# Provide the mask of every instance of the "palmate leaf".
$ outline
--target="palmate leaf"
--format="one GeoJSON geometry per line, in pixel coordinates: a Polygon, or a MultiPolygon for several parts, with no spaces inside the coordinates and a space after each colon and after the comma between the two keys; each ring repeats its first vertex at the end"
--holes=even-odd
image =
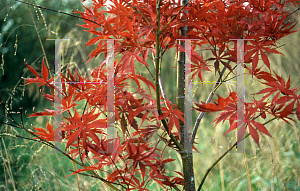
{"type": "Polygon", "coordinates": [[[227,52],[223,54],[223,53],[225,49],[225,42],[220,48],[217,54],[216,50],[210,49],[214,57],[208,58],[207,61],[215,60],[214,61],[215,75],[218,70],[219,72],[219,66],[220,62],[233,73],[232,67],[228,64],[228,61],[236,61],[236,57],[232,55],[232,53],[231,52],[227,52]],[[222,60],[227,60],[226,62],[222,60]]]}
{"type": "Polygon", "coordinates": [[[191,67],[192,77],[193,80],[196,75],[197,75],[202,82],[203,80],[203,70],[208,71],[212,71],[208,68],[207,61],[206,63],[203,59],[203,55],[199,56],[196,52],[192,51],[193,52],[192,57],[192,63],[193,63],[191,67]]]}
{"type": "Polygon", "coordinates": [[[218,99],[214,101],[217,101],[217,103],[206,103],[202,102],[202,104],[199,104],[195,102],[193,103],[198,107],[192,107],[195,109],[199,111],[206,112],[213,112],[220,111],[224,110],[225,107],[230,104],[236,102],[237,97],[235,92],[231,92],[229,96],[225,98],[222,97],[218,95],[218,99]]]}
{"type": "Polygon", "coordinates": [[[270,71],[270,64],[268,56],[266,55],[264,51],[271,53],[281,54],[283,54],[278,51],[274,49],[268,48],[271,46],[275,46],[275,42],[274,40],[260,39],[262,40],[256,39],[255,41],[253,40],[248,41],[253,45],[245,45],[245,50],[247,50],[247,52],[244,59],[246,60],[251,59],[249,58],[253,56],[252,65],[252,70],[255,70],[258,64],[259,57],[258,59],[259,52],[261,55],[262,59],[264,63],[269,69],[270,71]]]}
{"type": "Polygon", "coordinates": [[[41,73],[42,75],[42,79],[39,75],[35,69],[26,63],[25,59],[24,62],[24,63],[29,70],[37,77],[35,78],[25,78],[21,77],[28,83],[24,85],[27,85],[33,83],[38,83],[39,85],[39,87],[43,85],[47,84],[48,88],[49,87],[55,88],[54,87],[51,83],[53,82],[53,79],[46,80],[48,79],[48,71],[47,67],[46,67],[44,62],[44,58],[43,57],[41,73]]]}
{"type": "MultiPolygon", "coordinates": [[[[34,134],[39,135],[39,137],[46,140],[47,141],[54,141],[54,133],[53,126],[48,123],[50,122],[47,122],[47,126],[46,127],[48,131],[48,133],[45,129],[41,128],[33,128],[38,131],[40,132],[34,132],[34,134]]],[[[39,138],[34,138],[37,139],[39,138]]]]}
{"type": "Polygon", "coordinates": [[[169,134],[170,134],[174,125],[175,125],[178,133],[179,131],[180,124],[179,119],[183,122],[185,122],[183,116],[184,114],[179,110],[178,110],[177,106],[170,101],[163,98],[165,100],[166,106],[167,107],[162,107],[161,109],[163,113],[157,117],[159,118],[157,119],[161,120],[165,119],[167,116],[169,120],[169,134]]]}

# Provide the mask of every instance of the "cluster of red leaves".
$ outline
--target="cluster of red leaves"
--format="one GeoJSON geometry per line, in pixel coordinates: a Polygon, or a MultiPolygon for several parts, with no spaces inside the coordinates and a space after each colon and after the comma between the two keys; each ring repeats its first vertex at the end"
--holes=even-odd
{"type": "MultiPolygon", "coordinates": [[[[70,148],[69,154],[74,154],[75,157],[80,156],[81,161],[88,160],[88,153],[93,153],[93,158],[98,160],[97,164],[85,169],[81,169],[75,172],[80,172],[90,170],[102,170],[103,166],[115,165],[121,160],[127,164],[124,168],[117,169],[107,177],[106,181],[126,181],[129,186],[136,188],[140,188],[145,185],[149,178],[163,186],[174,186],[183,182],[181,178],[168,176],[163,168],[166,163],[174,161],[171,159],[164,159],[156,147],[158,143],[151,147],[151,136],[160,128],[160,124],[155,125],[154,128],[141,128],[142,123],[147,120],[151,122],[154,119],[162,119],[168,117],[172,119],[169,124],[170,130],[174,125],[173,119],[177,128],[179,127],[179,119],[183,120],[182,113],[176,112],[176,108],[167,101],[168,105],[161,110],[168,112],[158,117],[156,110],[156,102],[148,96],[141,96],[144,98],[138,99],[137,97],[145,94],[145,90],[141,88],[141,81],[149,86],[149,95],[151,95],[151,88],[155,90],[154,84],[142,76],[136,74],[132,75],[128,69],[120,70],[122,64],[115,62],[115,119],[120,125],[123,135],[114,140],[107,140],[115,142],[115,152],[111,153],[107,152],[107,141],[106,137],[107,117],[102,117],[105,113],[107,105],[107,72],[104,66],[105,62],[91,72],[92,80],[87,79],[83,77],[75,69],[74,76],[68,68],[68,73],[69,77],[62,75],[62,99],[55,97],[54,93],[53,79],[47,80],[48,76],[48,72],[43,59],[42,66],[42,79],[36,70],[25,62],[26,65],[37,78],[25,78],[27,84],[36,83],[40,86],[46,85],[52,89],[51,94],[41,94],[47,99],[52,102],[61,103],[61,106],[57,107],[56,111],[47,109],[42,112],[35,112],[29,115],[30,117],[65,114],[67,114],[71,117],[65,117],[60,127],[64,136],[62,138],[66,144],[66,148],[70,148]],[[131,93],[125,90],[130,79],[137,83],[137,93],[131,93]],[[87,105],[81,115],[76,108],[77,104],[84,99],[87,105]],[[132,182],[130,179],[140,172],[142,174],[143,182],[134,177],[132,182]],[[142,121],[138,128],[137,121],[139,117],[142,121]],[[123,175],[115,176],[121,171],[125,173],[123,175]],[[132,131],[131,126],[135,132],[131,135],[128,133],[132,131]],[[86,82],[84,83],[71,83],[73,82],[86,82]],[[124,140],[120,144],[120,138],[124,140]]],[[[52,125],[48,123],[47,128],[48,132],[42,128],[33,128],[39,132],[34,133],[47,141],[54,141],[55,132],[52,125]]]]}
{"type": "MultiPolygon", "coordinates": [[[[107,107],[107,72],[105,66],[107,60],[102,63],[90,73],[92,79],[83,78],[77,71],[71,72],[68,68],[68,76],[62,76],[62,86],[61,99],[54,96],[53,78],[48,80],[48,70],[42,61],[41,78],[37,71],[25,62],[25,64],[36,77],[25,79],[27,84],[36,83],[40,86],[45,85],[50,88],[50,94],[41,93],[47,100],[62,104],[56,111],[47,109],[42,112],[32,113],[30,117],[64,114],[64,119],[60,127],[63,133],[63,140],[70,149],[69,153],[79,157],[81,161],[89,160],[88,153],[92,154],[92,159],[96,159],[97,163],[85,169],[79,169],[75,173],[90,170],[102,170],[103,166],[109,166],[113,168],[119,163],[121,167],[116,168],[105,180],[112,182],[118,182],[123,185],[127,185],[128,190],[144,190],[150,179],[163,186],[175,187],[183,184],[182,174],[178,172],[179,177],[167,176],[164,166],[175,159],[164,159],[163,151],[157,148],[158,142],[151,144],[151,138],[162,128],[158,120],[167,119],[169,127],[169,133],[175,125],[177,132],[179,127],[179,120],[184,121],[183,114],[176,106],[166,99],[162,108],[162,115],[158,115],[156,109],[156,101],[151,93],[151,88],[156,92],[153,82],[135,73],[136,61],[148,67],[149,49],[155,56],[156,35],[159,31],[161,50],[177,47],[180,51],[184,51],[176,39],[200,39],[194,41],[191,54],[192,70],[192,78],[198,77],[203,80],[203,71],[211,71],[207,63],[212,60],[215,73],[220,70],[220,63],[232,71],[232,67],[228,61],[236,61],[237,44],[232,39],[253,39],[245,42],[245,63],[252,63],[252,69],[247,68],[252,75],[264,80],[266,85],[271,86],[258,93],[269,93],[260,101],[254,101],[246,104],[246,119],[251,135],[259,146],[259,138],[256,129],[265,134],[270,135],[264,125],[254,121],[257,112],[264,118],[267,112],[284,120],[289,119],[288,115],[292,114],[293,105],[297,102],[297,108],[296,113],[299,119],[300,111],[299,96],[295,95],[298,89],[290,89],[290,79],[285,83],[283,79],[276,74],[276,79],[269,73],[257,69],[260,54],[265,65],[270,69],[269,59],[265,51],[269,53],[279,53],[275,48],[278,40],[285,36],[294,32],[292,23],[284,23],[289,13],[283,9],[289,3],[293,3],[296,7],[296,0],[287,0],[282,3],[272,0],[229,1],[209,0],[192,0],[188,6],[183,7],[177,0],[160,0],[160,29],[157,28],[157,1],[152,0],[142,1],[133,0],[129,1],[111,0],[112,5],[106,6],[107,0],[93,0],[93,5],[89,8],[85,6],[85,12],[79,12],[82,18],[94,21],[99,24],[85,20],[85,25],[80,25],[96,36],[88,41],[86,47],[98,43],[96,49],[89,54],[89,60],[103,53],[106,57],[108,53],[106,39],[119,39],[114,41],[114,55],[122,55],[120,61],[116,60],[114,64],[115,99],[115,119],[119,126],[123,136],[119,135],[113,140],[106,140],[107,118],[105,111],[107,107]],[[205,59],[195,51],[197,46],[203,48],[208,44],[213,57],[205,59]],[[137,85],[136,93],[129,92],[127,87],[130,79],[137,85]],[[115,153],[107,153],[107,145],[113,141],[115,145],[115,153]],[[180,35],[180,28],[188,24],[188,33],[186,37],[180,35]],[[81,113],[75,108],[82,100],[86,105],[81,113]],[[277,93],[270,104],[264,101],[269,95],[277,93]],[[143,129],[142,124],[147,120],[152,124],[143,129]],[[147,85],[149,91],[143,90],[141,82],[147,85]],[[85,83],[71,83],[73,82],[87,82],[85,83]],[[107,12],[102,8],[107,7],[107,12]],[[285,96],[279,97],[280,93],[285,96]],[[139,173],[142,178],[138,179],[139,173]]],[[[229,119],[230,127],[226,134],[236,128],[236,94],[232,91],[229,96],[225,98],[219,96],[215,103],[203,104],[195,103],[198,110],[206,112],[222,111],[215,120],[216,124],[229,119]]],[[[48,122],[47,129],[49,133],[41,128],[36,128],[36,134],[48,141],[53,141],[55,132],[48,122]]],[[[165,145],[172,147],[172,143],[165,145]]]]}
{"type": "MultiPolygon", "coordinates": [[[[255,94],[265,94],[260,101],[254,100],[245,103],[245,125],[249,127],[249,131],[251,135],[259,147],[259,138],[257,130],[271,137],[268,131],[264,125],[254,120],[260,116],[264,119],[266,119],[266,114],[270,114],[283,120],[288,123],[287,119],[294,121],[291,117],[287,117],[293,114],[294,104],[296,103],[296,116],[300,121],[300,96],[295,93],[300,89],[300,85],[296,88],[290,88],[290,77],[286,83],[283,78],[279,76],[274,72],[275,75],[264,71],[260,71],[261,67],[253,71],[246,66],[250,74],[253,73],[256,78],[263,80],[267,82],[260,82],[270,87],[262,90],[255,94]],[[269,103],[266,99],[269,97],[274,94],[276,94],[269,103]]],[[[228,130],[225,135],[229,132],[237,128],[236,116],[237,114],[237,107],[236,96],[235,92],[231,92],[229,96],[226,98],[219,97],[216,103],[203,103],[201,104],[195,103],[196,107],[197,106],[196,110],[204,112],[211,112],[222,111],[214,121],[215,122],[215,126],[223,120],[222,124],[228,119],[230,126],[228,130]]],[[[245,133],[243,128],[239,128],[238,135],[245,133]]]]}

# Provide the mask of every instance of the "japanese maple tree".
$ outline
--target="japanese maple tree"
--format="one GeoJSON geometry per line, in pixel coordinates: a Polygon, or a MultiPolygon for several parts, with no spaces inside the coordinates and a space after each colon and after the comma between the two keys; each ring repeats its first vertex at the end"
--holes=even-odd
{"type": "MultiPolygon", "coordinates": [[[[40,86],[48,86],[51,94],[41,93],[50,102],[62,104],[58,108],[32,113],[29,117],[65,115],[56,129],[50,120],[45,128],[35,127],[35,133],[20,124],[25,130],[41,142],[59,151],[83,167],[71,174],[90,172],[92,177],[100,179],[105,184],[115,190],[150,190],[146,187],[152,180],[167,190],[196,190],[193,163],[193,150],[197,152],[194,140],[202,115],[200,114],[193,128],[193,134],[189,136],[184,116],[185,90],[185,61],[188,53],[185,47],[185,39],[194,39],[190,54],[192,79],[198,78],[203,81],[203,71],[214,72],[219,82],[228,80],[223,76],[226,69],[233,74],[237,66],[237,42],[231,39],[251,39],[244,42],[244,66],[250,74],[268,87],[256,93],[265,94],[261,100],[252,100],[245,103],[245,128],[240,128],[238,134],[244,136],[246,127],[249,131],[245,138],[251,135],[259,148],[259,132],[271,137],[272,133],[268,131],[266,125],[256,121],[259,116],[265,119],[267,115],[271,115],[288,123],[294,113],[300,121],[300,96],[297,92],[299,87],[292,87],[290,78],[286,80],[271,71],[270,54],[281,54],[276,48],[278,40],[294,32],[295,23],[286,20],[290,13],[284,9],[289,3],[297,7],[297,1],[293,0],[280,1],[272,0],[225,1],[215,0],[193,0],[180,2],[173,0],[147,0],[143,1],[133,0],[112,0],[109,6],[106,0],[93,0],[93,5],[85,8],[84,12],[75,11],[86,23],[80,26],[96,36],[87,42],[86,46],[97,44],[96,49],[89,54],[87,62],[103,53],[105,57],[109,57],[108,40],[114,40],[114,55],[118,58],[113,63],[115,122],[109,122],[107,109],[108,105],[108,59],[106,59],[90,72],[90,78],[68,70],[68,74],[61,76],[62,87],[59,98],[55,93],[55,78],[51,78],[43,59],[40,74],[32,67],[25,62],[26,67],[34,74],[35,78],[24,78],[26,85],[36,83],[40,86]],[[172,104],[165,94],[160,75],[167,71],[160,71],[162,58],[170,48],[175,48],[179,51],[177,69],[177,102],[172,104]],[[172,175],[164,168],[174,160],[164,153],[169,149],[173,149],[179,152],[182,158],[182,172],[175,171],[172,175]],[[154,79],[149,79],[136,73],[136,61],[148,68],[150,59],[155,65],[154,79]],[[107,125],[114,125],[118,133],[114,139],[108,139],[107,125]],[[206,58],[195,50],[199,48],[209,48],[213,57],[206,58]],[[97,171],[103,171],[104,166],[112,168],[112,173],[106,177],[98,176],[97,171]],[[61,151],[53,142],[58,137],[61,142],[65,143],[66,151],[61,151]],[[262,71],[259,62],[260,58],[270,72],[262,71]],[[78,112],[77,106],[81,102],[86,103],[82,112],[78,112]],[[135,92],[127,87],[132,81],[136,86],[135,92]],[[92,159],[98,161],[93,166],[86,162],[92,159]],[[108,149],[111,143],[115,146],[113,151],[108,149]],[[271,101],[266,99],[275,94],[271,101]],[[161,144],[163,149],[158,149],[161,144]]],[[[232,92],[228,95],[218,95],[213,103],[209,103],[212,96],[205,102],[200,103],[194,102],[193,109],[203,112],[221,112],[214,121],[215,125],[229,121],[229,129],[225,134],[237,128],[237,92],[232,92]]],[[[214,167],[218,160],[209,169],[197,189],[200,190],[210,169],[214,167]]],[[[218,82],[211,94],[219,87],[218,82]]],[[[240,139],[229,150],[241,141],[240,139]]]]}

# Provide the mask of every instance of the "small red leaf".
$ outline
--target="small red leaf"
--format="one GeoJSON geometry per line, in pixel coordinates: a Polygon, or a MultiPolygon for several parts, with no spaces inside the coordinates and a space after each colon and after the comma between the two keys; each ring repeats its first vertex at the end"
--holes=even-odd
{"type": "Polygon", "coordinates": [[[297,105],[296,114],[299,121],[300,121],[300,104],[298,100],[297,101],[297,105]]]}
{"type": "Polygon", "coordinates": [[[224,136],[231,131],[237,128],[237,122],[234,121],[230,126],[230,127],[227,132],[225,132],[224,136]]]}
{"type": "Polygon", "coordinates": [[[40,78],[40,77],[35,69],[26,63],[25,59],[24,62],[26,66],[36,77],[40,78]]]}
{"type": "Polygon", "coordinates": [[[41,70],[42,76],[45,82],[46,80],[47,82],[48,75],[48,71],[47,67],[46,67],[44,62],[44,58],[43,57],[42,65],[42,69],[41,70]]]}
{"type": "Polygon", "coordinates": [[[263,61],[270,70],[270,65],[268,57],[263,51],[260,51],[261,55],[263,61]]]}
{"type": "Polygon", "coordinates": [[[255,121],[251,121],[252,124],[261,132],[271,137],[272,137],[269,133],[265,126],[260,123],[255,121]]]}
{"type": "Polygon", "coordinates": [[[257,132],[253,127],[251,123],[249,125],[249,131],[252,137],[255,141],[259,148],[261,149],[259,143],[259,136],[257,132]]]}
{"type": "Polygon", "coordinates": [[[89,46],[95,44],[98,40],[99,42],[99,37],[95,37],[95,38],[90,39],[86,44],[85,46],[89,46]]]}
{"type": "Polygon", "coordinates": [[[79,136],[81,132],[81,129],[79,129],[73,133],[72,134],[69,138],[66,146],[66,149],[76,141],[79,136]]]}
{"type": "Polygon", "coordinates": [[[52,124],[51,126],[47,120],[47,126],[46,127],[48,131],[50,134],[54,134],[53,128],[52,124]]]}

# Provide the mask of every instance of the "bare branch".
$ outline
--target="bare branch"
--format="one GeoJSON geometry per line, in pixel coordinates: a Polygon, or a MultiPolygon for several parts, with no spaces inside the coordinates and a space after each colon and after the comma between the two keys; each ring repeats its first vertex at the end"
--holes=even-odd
{"type": "MultiPolygon", "coordinates": [[[[202,118],[203,118],[204,114],[204,112],[200,112],[200,113],[197,118],[196,122],[194,126],[192,136],[190,142],[191,146],[194,142],[194,138],[195,139],[198,128],[202,118]]],[[[222,77],[226,69],[225,65],[221,73],[221,74],[218,79],[216,83],[207,100],[206,99],[206,103],[209,103],[211,100],[213,96],[216,89],[219,85],[222,80],[222,77]]]]}

